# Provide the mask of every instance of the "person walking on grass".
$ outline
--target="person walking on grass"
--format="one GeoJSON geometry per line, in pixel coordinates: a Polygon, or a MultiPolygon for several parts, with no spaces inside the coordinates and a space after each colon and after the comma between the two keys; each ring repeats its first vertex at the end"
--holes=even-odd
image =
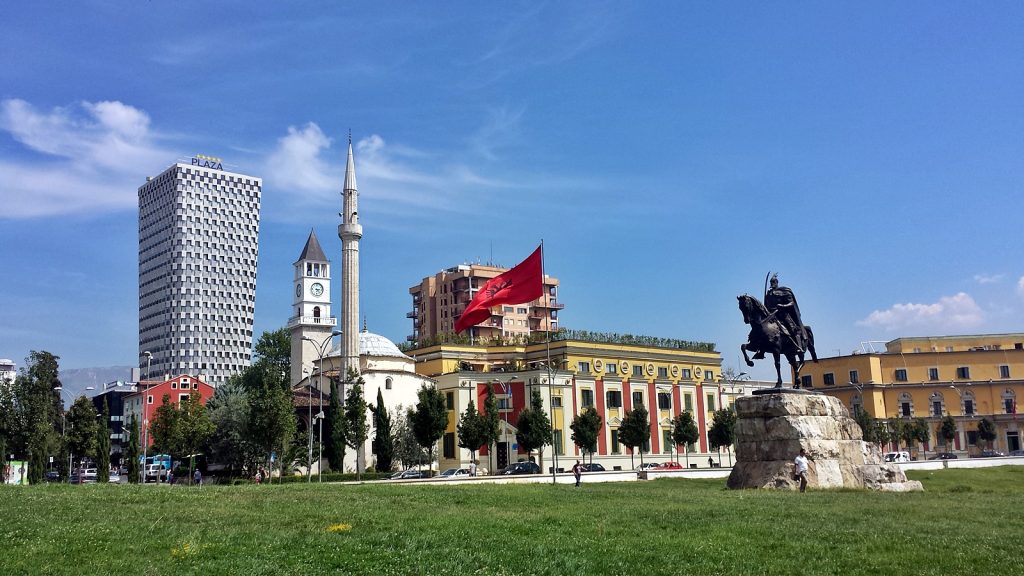
{"type": "Polygon", "coordinates": [[[581,478],[583,467],[577,458],[576,462],[572,468],[572,472],[574,476],[575,480],[575,487],[579,488],[581,484],[581,478]]]}
{"type": "Polygon", "coordinates": [[[805,492],[807,484],[808,462],[808,458],[805,449],[801,448],[799,453],[794,460],[794,479],[799,481],[799,488],[801,493],[805,492]]]}
{"type": "Polygon", "coordinates": [[[202,476],[201,471],[197,468],[194,473],[194,484],[199,487],[201,488],[202,484],[202,476]]]}

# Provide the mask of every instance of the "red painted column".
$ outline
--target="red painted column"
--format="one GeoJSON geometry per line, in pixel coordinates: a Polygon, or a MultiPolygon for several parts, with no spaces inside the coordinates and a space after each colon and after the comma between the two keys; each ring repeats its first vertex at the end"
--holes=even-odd
{"type": "Polygon", "coordinates": [[[597,379],[595,382],[595,408],[602,418],[604,425],[598,439],[598,454],[603,455],[608,455],[608,441],[603,429],[607,429],[607,415],[605,401],[604,386],[603,379],[597,379]]]}
{"type": "Polygon", "coordinates": [[[649,420],[649,425],[651,433],[651,454],[656,454],[660,452],[661,434],[661,429],[658,421],[659,411],[657,401],[656,391],[654,381],[648,382],[648,405],[650,406],[649,415],[652,416],[649,420]]]}
{"type": "Polygon", "coordinates": [[[699,382],[696,386],[696,419],[700,436],[699,441],[699,447],[701,452],[708,452],[708,446],[706,433],[705,416],[706,413],[704,405],[703,389],[699,382]]]}

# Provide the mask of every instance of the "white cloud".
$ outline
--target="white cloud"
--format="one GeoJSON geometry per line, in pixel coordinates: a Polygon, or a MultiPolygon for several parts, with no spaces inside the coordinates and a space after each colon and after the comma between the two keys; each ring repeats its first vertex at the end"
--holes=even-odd
{"type": "Polygon", "coordinates": [[[982,285],[987,284],[991,284],[1000,282],[1004,276],[1003,274],[996,274],[992,275],[984,274],[976,274],[974,277],[975,282],[982,285]]]}
{"type": "Polygon", "coordinates": [[[160,168],[174,155],[155,144],[156,136],[151,130],[149,116],[143,111],[118,101],[83,102],[71,107],[57,107],[48,112],[39,111],[28,102],[16,98],[0,101],[0,128],[25,147],[26,156],[16,162],[7,159],[0,162],[0,177],[5,193],[4,218],[37,217],[130,208],[136,204],[140,173],[160,168]]]}
{"type": "Polygon", "coordinates": [[[324,196],[331,192],[339,192],[343,176],[343,164],[340,170],[337,165],[333,165],[322,156],[330,149],[332,140],[325,135],[317,124],[310,122],[300,129],[290,125],[287,135],[279,139],[277,147],[272,151],[267,160],[267,181],[286,192],[324,196]]]}
{"type": "Polygon", "coordinates": [[[887,331],[899,331],[915,328],[925,328],[930,330],[947,331],[975,328],[984,322],[984,313],[971,296],[963,292],[953,295],[940,298],[938,302],[927,304],[912,303],[896,304],[886,310],[875,310],[866,318],[857,322],[859,326],[882,328],[887,331]]]}

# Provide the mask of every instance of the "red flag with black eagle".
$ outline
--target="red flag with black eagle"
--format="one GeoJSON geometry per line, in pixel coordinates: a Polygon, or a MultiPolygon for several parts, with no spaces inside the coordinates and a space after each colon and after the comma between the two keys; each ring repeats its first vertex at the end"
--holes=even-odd
{"type": "Polygon", "coordinates": [[[455,325],[456,334],[491,317],[490,307],[506,304],[517,304],[530,302],[543,296],[542,244],[527,258],[518,265],[485,283],[465,309],[455,325]]]}

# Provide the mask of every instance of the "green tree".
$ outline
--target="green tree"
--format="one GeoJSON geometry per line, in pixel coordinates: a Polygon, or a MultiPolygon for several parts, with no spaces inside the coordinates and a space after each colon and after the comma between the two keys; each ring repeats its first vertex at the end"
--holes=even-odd
{"type": "Polygon", "coordinates": [[[415,465],[420,465],[427,456],[423,448],[418,442],[411,423],[413,419],[413,409],[404,409],[400,405],[396,411],[393,425],[395,441],[395,456],[402,464],[403,469],[410,468],[415,465]]]}
{"type": "Polygon", "coordinates": [[[432,466],[434,459],[433,448],[436,443],[443,435],[448,423],[448,417],[444,395],[434,387],[424,384],[417,393],[418,401],[415,410],[411,411],[410,416],[411,425],[418,444],[428,451],[428,464],[432,466]]]}
{"type": "Polygon", "coordinates": [[[326,413],[327,425],[327,432],[325,446],[330,470],[342,472],[347,443],[346,438],[347,434],[343,408],[341,404],[342,396],[339,383],[332,378],[330,384],[330,393],[328,409],[326,413]]]}
{"type": "Polygon", "coordinates": [[[719,462],[721,462],[721,448],[725,447],[728,451],[735,441],[735,436],[736,414],[732,406],[718,410],[714,412],[713,422],[708,434],[711,448],[718,450],[719,458],[719,462]]]}
{"type": "Polygon", "coordinates": [[[572,431],[571,438],[576,446],[584,453],[584,459],[589,452],[590,460],[592,464],[593,454],[597,451],[598,436],[600,432],[603,421],[600,415],[594,407],[588,407],[574,417],[570,427],[572,431]]]}
{"type": "Polygon", "coordinates": [[[247,427],[250,408],[248,396],[242,384],[241,376],[234,376],[216,389],[213,396],[207,401],[206,408],[210,421],[214,426],[214,432],[207,441],[206,450],[209,462],[214,462],[226,467],[229,476],[236,476],[247,468],[256,466],[260,458],[259,453],[247,436],[247,427]]]}
{"type": "Polygon", "coordinates": [[[249,412],[246,428],[248,437],[262,458],[269,458],[276,453],[282,476],[284,472],[286,447],[290,444],[297,426],[290,383],[290,341],[286,330],[281,329],[273,332],[265,332],[255,346],[254,362],[243,372],[241,381],[249,400],[249,412]]]}
{"type": "Polygon", "coordinates": [[[392,470],[395,451],[395,445],[392,428],[391,418],[383,399],[382,390],[378,388],[376,404],[370,406],[373,417],[374,438],[372,442],[372,449],[376,459],[375,469],[379,472],[388,472],[392,470]]]}
{"type": "Polygon", "coordinates": [[[109,472],[110,468],[110,448],[109,407],[106,398],[104,398],[104,408],[99,422],[96,428],[97,432],[96,441],[96,456],[97,482],[101,484],[106,484],[110,478],[109,472]]]}
{"type": "Polygon", "coordinates": [[[86,460],[96,458],[96,454],[98,431],[97,413],[92,402],[83,395],[75,399],[65,418],[65,424],[66,428],[65,439],[68,449],[76,463],[86,460]]]}
{"type": "Polygon", "coordinates": [[[364,380],[354,369],[350,369],[348,380],[351,384],[347,393],[344,409],[346,436],[347,445],[357,451],[357,480],[361,480],[361,475],[365,467],[365,461],[360,461],[360,456],[363,452],[366,440],[369,434],[369,427],[366,416],[368,409],[363,393],[364,380]]]}
{"type": "Polygon", "coordinates": [[[526,450],[529,457],[535,449],[539,452],[539,463],[543,469],[543,447],[551,443],[552,439],[551,422],[543,407],[543,401],[539,390],[534,388],[531,394],[530,407],[524,409],[520,412],[516,427],[516,440],[522,449],[526,450]]]}
{"type": "Polygon", "coordinates": [[[191,483],[195,462],[194,458],[216,430],[198,393],[192,392],[188,397],[184,398],[179,402],[175,433],[175,444],[183,457],[189,457],[189,480],[191,483]]]}
{"type": "Polygon", "coordinates": [[[939,436],[944,439],[947,451],[952,451],[954,446],[953,441],[957,434],[957,425],[954,419],[951,415],[948,415],[942,419],[939,430],[939,436]]]}
{"type": "Polygon", "coordinates": [[[689,468],[688,456],[689,450],[689,446],[695,443],[699,440],[699,430],[691,412],[685,411],[676,416],[672,421],[672,438],[675,443],[684,447],[684,452],[686,460],[686,467],[689,468]]]}
{"type": "Polygon", "coordinates": [[[482,446],[486,444],[489,439],[485,426],[484,418],[479,412],[472,398],[468,403],[467,407],[457,423],[456,428],[458,439],[458,445],[471,451],[471,461],[476,461],[476,452],[482,446]]]}
{"type": "Polygon", "coordinates": [[[914,432],[913,439],[921,443],[927,443],[930,439],[930,429],[928,423],[924,418],[919,417],[914,419],[913,424],[911,427],[914,432]]]}
{"type": "Polygon", "coordinates": [[[996,439],[997,435],[995,424],[985,416],[979,422],[977,431],[980,439],[988,443],[988,447],[992,449],[992,442],[996,439]]]}
{"type": "Polygon", "coordinates": [[[620,443],[631,450],[631,468],[633,464],[633,456],[638,450],[640,454],[641,467],[643,463],[643,456],[644,446],[650,442],[650,431],[649,414],[646,408],[641,405],[624,413],[618,432],[620,443]]]}
{"type": "Polygon", "coordinates": [[[139,457],[140,455],[140,434],[138,422],[134,414],[129,423],[129,439],[126,454],[128,473],[128,482],[135,484],[141,482],[139,457]]]}
{"type": "MultiPolygon", "coordinates": [[[[491,386],[487,386],[482,418],[482,426],[486,439],[485,444],[490,447],[490,454],[494,456],[496,444],[500,437],[501,429],[500,427],[501,419],[497,401],[491,386]]],[[[496,460],[490,467],[492,475],[495,472],[496,460]]]]}
{"type": "Polygon", "coordinates": [[[154,415],[149,424],[149,433],[155,453],[160,454],[168,454],[172,456],[181,456],[175,444],[176,440],[175,435],[179,413],[171,402],[170,394],[164,394],[161,401],[161,405],[155,410],[154,415]]]}
{"type": "MultiPolygon", "coordinates": [[[[16,433],[14,395],[13,382],[0,382],[0,461],[5,460],[9,454],[8,449],[14,445],[14,438],[16,433]]],[[[5,466],[0,465],[0,484],[6,482],[5,474],[5,466]]]]}
{"type": "Polygon", "coordinates": [[[875,430],[873,418],[863,408],[854,410],[853,418],[860,428],[861,428],[863,441],[870,443],[877,443],[875,436],[875,430]]]}
{"type": "Polygon", "coordinates": [[[15,380],[13,387],[13,425],[10,452],[28,459],[28,482],[35,485],[43,481],[48,456],[56,452],[59,445],[57,431],[60,427],[62,409],[59,392],[54,389],[60,387],[58,357],[46,351],[32,351],[26,361],[26,367],[15,380]]]}

